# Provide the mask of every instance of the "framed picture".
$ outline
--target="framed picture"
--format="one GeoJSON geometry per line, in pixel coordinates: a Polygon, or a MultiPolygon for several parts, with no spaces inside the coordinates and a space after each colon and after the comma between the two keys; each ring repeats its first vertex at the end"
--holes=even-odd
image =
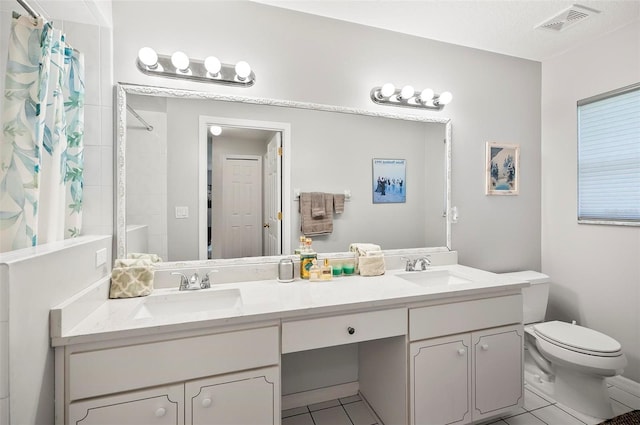
{"type": "Polygon", "coordinates": [[[406,159],[377,159],[373,158],[373,203],[406,203],[406,159]]]}
{"type": "Polygon", "coordinates": [[[519,145],[513,144],[506,144],[494,142],[486,142],[486,195],[517,195],[519,188],[519,145]]]}

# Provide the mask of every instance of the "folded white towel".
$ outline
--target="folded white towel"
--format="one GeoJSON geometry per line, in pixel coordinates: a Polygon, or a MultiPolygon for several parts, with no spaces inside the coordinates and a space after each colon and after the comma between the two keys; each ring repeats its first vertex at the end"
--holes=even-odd
{"type": "MultiPolygon", "coordinates": [[[[349,251],[355,253],[355,272],[362,274],[360,267],[360,260],[364,257],[370,257],[368,256],[376,257],[380,256],[382,260],[382,273],[374,274],[367,274],[370,275],[378,275],[384,273],[384,262],[381,256],[382,256],[381,248],[379,245],[370,243],[352,243],[349,247],[349,251]]],[[[372,262],[381,261],[379,260],[372,260],[372,262]]]]}

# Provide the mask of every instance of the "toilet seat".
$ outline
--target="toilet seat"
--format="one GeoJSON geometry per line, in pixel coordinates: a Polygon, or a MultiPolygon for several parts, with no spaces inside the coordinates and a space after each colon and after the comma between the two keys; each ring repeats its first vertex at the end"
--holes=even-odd
{"type": "Polygon", "coordinates": [[[594,330],[565,322],[555,321],[536,324],[533,327],[536,336],[552,344],[574,352],[592,356],[605,357],[617,357],[621,355],[621,346],[618,341],[606,335],[594,330]]]}

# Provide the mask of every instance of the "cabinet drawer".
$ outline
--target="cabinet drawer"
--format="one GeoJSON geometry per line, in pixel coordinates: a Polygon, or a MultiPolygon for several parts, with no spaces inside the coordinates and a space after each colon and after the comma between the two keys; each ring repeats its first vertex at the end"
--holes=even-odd
{"type": "Polygon", "coordinates": [[[257,367],[279,364],[278,328],[274,326],[265,328],[247,330],[144,344],[71,354],[69,358],[69,398],[73,400],[186,380],[257,367]]]}
{"type": "Polygon", "coordinates": [[[401,335],[405,335],[407,331],[407,310],[403,308],[351,314],[313,319],[286,322],[282,323],[282,352],[287,353],[376,339],[401,335]]]}
{"type": "Polygon", "coordinates": [[[488,328],[500,326],[522,322],[523,313],[522,294],[512,295],[425,307],[410,309],[409,316],[410,341],[412,341],[488,328]]]}

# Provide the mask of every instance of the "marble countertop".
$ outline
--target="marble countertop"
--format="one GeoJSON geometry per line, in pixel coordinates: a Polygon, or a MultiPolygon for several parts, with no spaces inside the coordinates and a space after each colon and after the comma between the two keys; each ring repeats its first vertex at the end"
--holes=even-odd
{"type": "Polygon", "coordinates": [[[324,282],[312,282],[298,279],[287,284],[273,280],[250,281],[212,285],[211,289],[192,291],[179,291],[175,288],[155,290],[150,296],[137,298],[105,300],[104,287],[108,280],[91,288],[51,310],[51,337],[53,346],[59,346],[165,333],[272,321],[302,319],[308,317],[403,306],[443,299],[473,296],[483,296],[521,288],[530,285],[522,280],[456,264],[430,267],[428,271],[406,272],[402,270],[388,270],[384,275],[372,277],[345,276],[324,282]],[[426,285],[411,282],[401,276],[408,274],[435,273],[454,274],[459,282],[448,283],[440,282],[426,285]],[[166,314],[153,312],[153,306],[160,308],[169,307],[166,314]],[[207,308],[209,300],[215,308],[207,308]]]}

